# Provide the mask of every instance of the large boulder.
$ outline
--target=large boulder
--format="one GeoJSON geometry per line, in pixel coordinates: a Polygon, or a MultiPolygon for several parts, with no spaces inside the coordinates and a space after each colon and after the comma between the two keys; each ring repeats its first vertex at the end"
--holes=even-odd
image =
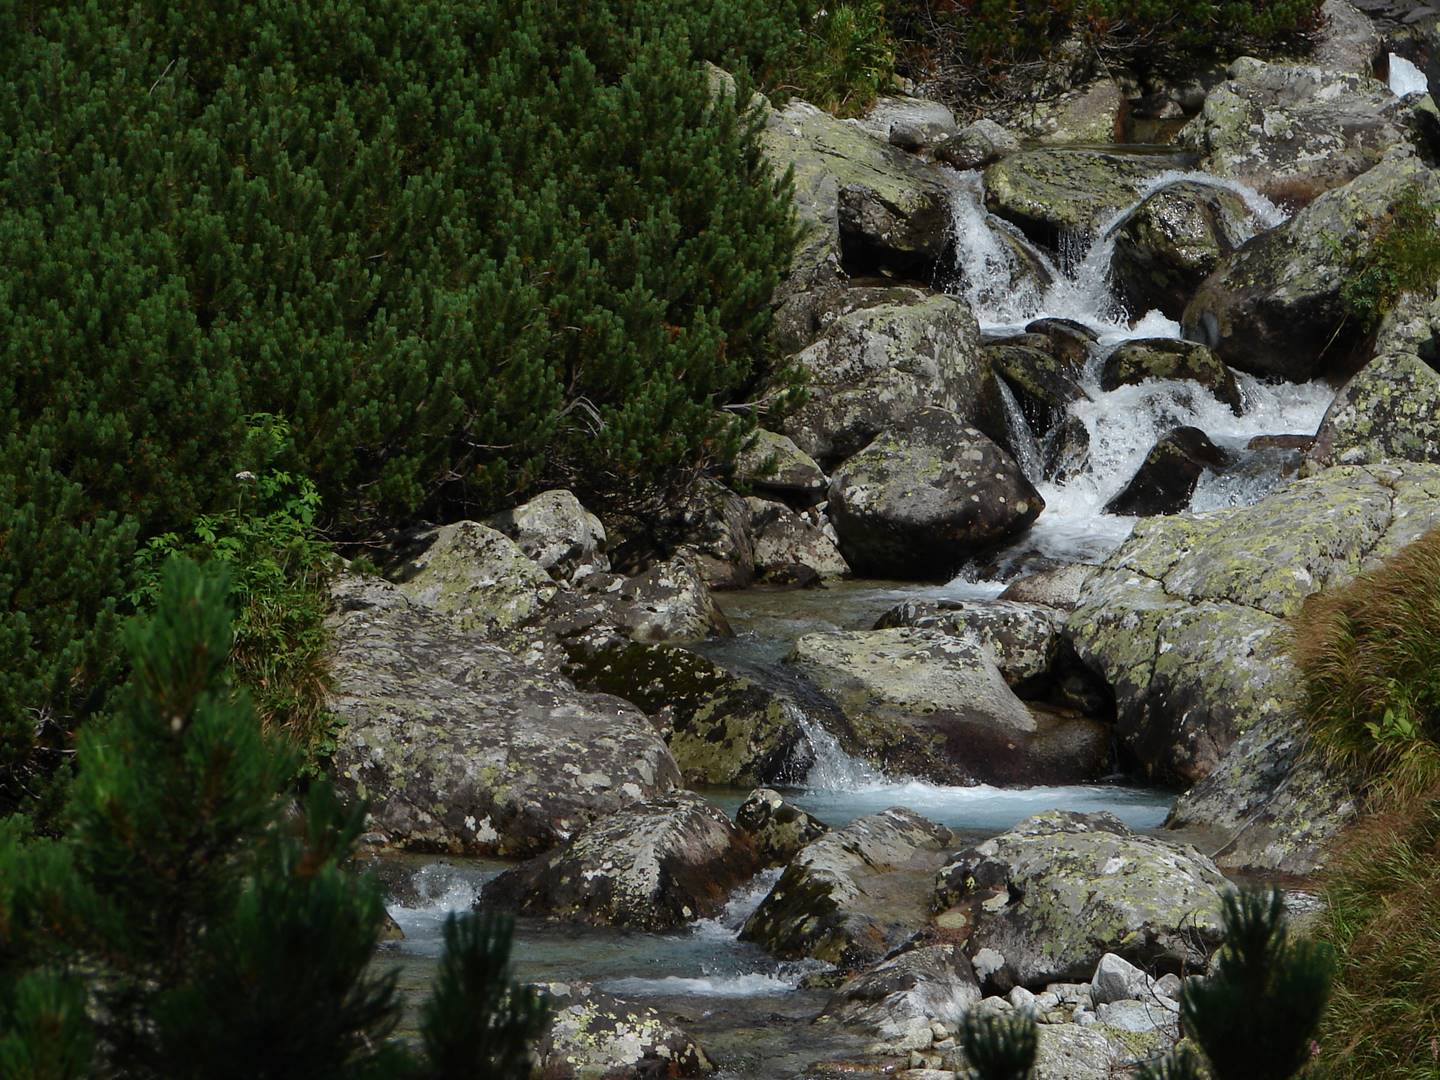
{"type": "Polygon", "coordinates": [[[598,573],[583,578],[575,588],[561,593],[523,628],[529,636],[564,641],[584,634],[607,633],[643,642],[691,643],[731,633],[727,620],[720,611],[693,555],[682,553],[630,578],[598,573]]]}
{"type": "Polygon", "coordinates": [[[410,553],[395,575],[406,595],[418,603],[455,618],[462,628],[496,638],[538,614],[555,596],[560,588],[541,565],[529,557],[513,539],[489,526],[471,521],[463,521],[411,535],[406,541],[410,553]]]}
{"type": "Polygon", "coordinates": [[[886,432],[834,473],[829,492],[829,513],[846,560],[857,572],[880,577],[942,579],[952,575],[968,557],[1021,531],[1037,517],[1045,504],[1013,459],[986,436],[949,411],[932,407],[913,415],[905,425],[886,432]]]}
{"type": "Polygon", "coordinates": [[[1354,179],[1378,163],[1389,148],[1408,141],[1407,108],[1382,83],[1367,74],[1332,71],[1313,66],[1265,62],[1244,57],[1230,66],[1230,79],[1210,93],[1200,114],[1182,132],[1178,141],[1201,154],[1201,167],[1210,173],[1242,182],[1270,197],[1300,204],[1354,179]]]}
{"type": "Polygon", "coordinates": [[[815,461],[786,436],[775,432],[759,429],[753,433],[752,439],[735,460],[735,480],[767,498],[776,498],[791,506],[808,507],[824,500],[828,479],[815,461]]]}
{"type": "Polygon", "coordinates": [[[960,170],[969,170],[981,168],[1021,149],[1022,143],[1017,136],[993,120],[982,118],[968,125],[958,133],[941,143],[936,150],[937,158],[960,170]]]}
{"type": "Polygon", "coordinates": [[[813,751],[803,731],[799,708],[770,690],[689,650],[669,646],[641,644],[606,636],[597,641],[588,636],[570,642],[568,673],[581,687],[622,697],[646,711],[663,731],[671,751],[687,783],[739,786],[761,783],[799,783],[813,762],[813,751]]]}
{"type": "Polygon", "coordinates": [[[837,632],[805,635],[796,642],[788,661],[838,704],[845,720],[837,735],[845,750],[892,770],[944,783],[1058,783],[1097,778],[1107,769],[1110,737],[1107,727],[1089,720],[1031,708],[1018,698],[996,666],[994,657],[978,637],[903,627],[865,632],[837,632]]]}
{"type": "MultiPolygon", "coordinates": [[[[990,367],[1011,389],[1033,434],[1037,437],[1043,436],[1064,421],[1071,403],[1088,399],[1081,382],[1086,357],[1075,358],[1061,350],[1011,342],[988,345],[984,351],[990,367]]],[[[1041,335],[1027,335],[1026,339],[1051,340],[1041,335]]]]}
{"type": "Polygon", "coordinates": [[[1008,156],[984,170],[987,209],[1019,227],[1031,240],[1057,249],[1064,234],[1093,235],[1101,225],[1135,200],[1140,189],[1163,169],[1145,157],[1080,150],[1048,148],[1023,151],[1008,156]]]}
{"type": "Polygon", "coordinates": [[[850,575],[850,567],[832,540],[808,520],[782,504],[753,498],[746,499],[750,509],[756,574],[761,581],[789,580],[811,575],[817,580],[840,578],[850,575]]]}
{"type": "Polygon", "coordinates": [[[740,589],[752,583],[756,569],[750,509],[745,499],[716,481],[703,478],[690,492],[676,522],[672,525],[676,550],[688,556],[708,586],[714,589],[740,589]]]}
{"type": "Polygon", "coordinates": [[[827,833],[802,850],[742,928],[741,938],[757,943],[781,958],[813,957],[852,971],[874,964],[928,922],[928,886],[944,859],[950,840],[949,830],[900,807],[857,819],[844,828],[827,833]]]}
{"type": "Polygon", "coordinates": [[[1326,192],[1280,227],[1258,237],[1228,257],[1202,285],[1183,314],[1186,336],[1206,344],[1228,365],[1260,375],[1279,375],[1298,382],[1347,367],[1363,333],[1359,320],[1349,317],[1341,296],[1351,267],[1366,260],[1398,201],[1416,191],[1427,205],[1440,205],[1440,179],[1414,159],[1397,153],[1346,185],[1326,192]]]}
{"type": "Polygon", "coordinates": [[[1111,271],[1116,290],[1131,314],[1137,317],[1151,310],[1158,310],[1170,318],[1179,319],[1196,288],[1215,270],[1221,260],[1260,231],[1258,218],[1240,195],[1223,187],[1182,180],[1155,191],[1125,217],[1115,230],[1111,271]]]}
{"type": "Polygon", "coordinates": [[[1385,318],[1379,330],[1372,360],[1340,390],[1325,416],[1308,457],[1320,465],[1377,463],[1389,460],[1440,462],[1440,351],[1440,300],[1407,294],[1385,318]]]}
{"type": "Polygon", "coordinates": [[[487,524],[513,539],[524,553],[557,580],[566,581],[593,571],[607,571],[610,567],[605,552],[607,536],[603,525],[595,515],[586,510],[573,493],[566,490],[552,490],[541,493],[520,506],[492,517],[487,524]]]}
{"type": "Polygon", "coordinates": [[[887,611],[875,624],[876,630],[905,627],[936,631],[953,636],[975,636],[983,643],[1006,682],[1013,688],[1025,687],[1047,678],[1054,670],[1067,643],[1063,636],[1063,615],[1058,610],[1041,605],[1002,600],[906,600],[887,611]]]}
{"type": "Polygon", "coordinates": [[[1218,470],[1227,464],[1228,457],[1198,428],[1183,426],[1171,430],[1156,442],[1127,486],[1106,504],[1105,512],[1124,516],[1145,516],[1177,513],[1188,507],[1198,482],[1206,470],[1218,470]]]}
{"type": "Polygon", "coordinates": [[[955,134],[957,127],[953,112],[944,104],[926,99],[906,96],[882,96],[876,100],[867,112],[857,121],[860,127],[893,146],[912,152],[938,145],[955,134]]]}
{"type": "Polygon", "coordinates": [[[1118,741],[1131,768],[1154,782],[1192,784],[1212,772],[1240,734],[1271,721],[1296,728],[1297,680],[1288,658],[1289,621],[1309,594],[1342,584],[1411,541],[1440,519],[1440,466],[1337,467],[1288,485],[1251,507],[1141,520],[1130,539],[1087,579],[1081,601],[1066,628],[1081,658],[1106,679],[1116,694],[1118,741]]]}
{"type": "Polygon", "coordinates": [[[651,801],[623,809],[587,826],[563,846],[506,872],[486,884],[478,904],[556,920],[654,931],[671,929],[720,913],[733,889],[752,877],[758,865],[753,848],[725,814],[692,792],[674,792],[651,801]]]}
{"type": "Polygon", "coordinates": [[[1194,383],[1204,388],[1238,415],[1242,413],[1243,397],[1233,374],[1213,352],[1200,343],[1173,339],[1136,339],[1121,343],[1106,359],[1101,374],[1101,388],[1109,392],[1123,385],[1134,385],[1149,379],[1180,380],[1194,383]]]}
{"type": "Polygon", "coordinates": [[[710,1075],[715,1068],[699,1045],[685,1032],[647,1006],[629,1003],[583,983],[548,983],[538,987],[550,1006],[549,1023],[534,1048],[536,1075],[557,1080],[663,1080],[710,1075]]]}
{"type": "Polygon", "coordinates": [[[1197,851],[1136,834],[1112,815],[1049,811],[1026,820],[1004,834],[955,855],[937,875],[933,907],[940,925],[962,937],[983,986],[1003,993],[1016,985],[1034,989],[1056,982],[1088,980],[1106,952],[1160,971],[1203,968],[1222,938],[1220,924],[1221,896],[1229,884],[1211,861],[1197,851]]]}
{"type": "Polygon", "coordinates": [[[957,1029],[970,1007],[980,1000],[981,993],[969,960],[958,946],[943,943],[922,945],[906,949],[842,983],[825,1007],[816,1023],[838,1023],[866,1030],[877,1039],[876,1050],[890,1053],[930,1048],[934,1022],[957,1029]]]}
{"type": "Polygon", "coordinates": [[[450,616],[418,605],[395,587],[378,580],[345,577],[334,586],[334,613],[327,622],[332,644],[330,711],[341,725],[332,765],[338,788],[369,800],[373,827],[390,842],[407,847],[482,855],[528,856],[561,843],[593,819],[667,792],[679,783],[680,772],[659,734],[639,710],[617,698],[578,692],[569,682],[527,669],[509,652],[480,640],[450,616]]]}
{"type": "Polygon", "coordinates": [[[1370,76],[1384,46],[1380,32],[1370,17],[1345,0],[1323,0],[1320,11],[1323,24],[1309,58],[1310,63],[1323,70],[1349,73],[1361,76],[1370,76]]]}
{"type": "Polygon", "coordinates": [[[989,375],[981,356],[979,328],[968,307],[957,298],[905,290],[896,294],[894,301],[861,308],[838,317],[820,339],[793,358],[807,377],[808,400],[781,423],[785,432],[800,449],[826,466],[854,455],[885,430],[906,425],[920,410],[936,405],[975,418],[989,375]]]}

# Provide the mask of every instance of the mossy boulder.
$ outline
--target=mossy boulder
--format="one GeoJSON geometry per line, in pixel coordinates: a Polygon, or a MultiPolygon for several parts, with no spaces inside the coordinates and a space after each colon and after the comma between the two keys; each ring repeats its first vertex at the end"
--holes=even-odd
{"type": "Polygon", "coordinates": [[[553,920],[654,931],[673,929],[720,912],[734,888],[750,878],[759,867],[754,849],[723,812],[692,792],[674,792],[596,820],[562,846],[506,872],[486,884],[476,906],[495,907],[553,920]]]}
{"type": "Polygon", "coordinates": [[[943,409],[929,408],[912,415],[904,425],[888,430],[833,474],[829,491],[829,514],[846,561],[859,573],[882,577],[937,580],[950,577],[969,557],[1022,531],[1039,515],[1045,504],[1011,456],[963,419],[943,409]]]}
{"type": "Polygon", "coordinates": [[[981,168],[1021,149],[1022,144],[1019,137],[991,119],[983,118],[972,123],[940,144],[935,151],[937,158],[960,170],[971,170],[981,168]]]}
{"type": "Polygon", "coordinates": [[[1036,989],[1055,982],[1088,980],[1105,953],[1114,953],[1148,970],[1167,971],[1202,968],[1221,940],[1220,899],[1229,884],[1211,861],[1196,850],[1135,834],[1113,815],[1049,811],[1026,820],[1004,834],[957,854],[938,872],[932,906],[940,925],[961,936],[985,988],[1003,993],[1016,985],[1036,989]]]}
{"type": "Polygon", "coordinates": [[[836,703],[845,720],[836,734],[846,751],[892,770],[944,783],[1064,783],[1096,778],[1106,770],[1109,754],[1108,726],[1080,717],[1029,708],[1007,684],[988,648],[972,633],[959,636],[936,630],[903,627],[863,632],[813,634],[800,637],[787,660],[836,703]]]}
{"type": "Polygon", "coordinates": [[[1101,387],[1107,391],[1153,379],[1193,382],[1230,407],[1237,416],[1242,413],[1243,399],[1234,375],[1212,351],[1200,343],[1174,339],[1137,339],[1124,342],[1112,351],[1105,361],[1101,373],[1101,387]]]}
{"type": "Polygon", "coordinates": [[[801,851],[742,928],[741,938],[758,944],[781,958],[814,957],[851,972],[874,964],[929,921],[927,906],[930,885],[950,843],[950,831],[902,807],[859,818],[844,828],[827,833],[801,851]]]}
{"type": "Polygon", "coordinates": [[[987,209],[1017,226],[1033,241],[1057,249],[1064,235],[1093,235],[1100,226],[1135,200],[1142,186],[1162,172],[1162,166],[1142,156],[1122,155],[1097,151],[1047,148],[1022,151],[1008,156],[984,170],[987,209]]]}
{"type": "Polygon", "coordinates": [[[536,1074],[550,1080],[642,1080],[706,1076],[716,1071],[703,1050],[688,1034],[648,1006],[627,1002],[582,983],[547,983],[539,986],[551,1009],[548,1026],[536,1044],[534,1055],[536,1074]]]}
{"type": "Polygon", "coordinates": [[[451,616],[413,602],[403,591],[380,580],[345,577],[334,586],[334,613],[327,622],[332,644],[330,710],[341,726],[331,766],[337,786],[346,794],[369,800],[372,829],[398,847],[479,855],[529,856],[562,842],[596,818],[669,791],[680,782],[680,772],[659,734],[637,708],[614,697],[580,692],[566,680],[528,669],[510,652],[482,640],[451,616]]]}
{"type": "Polygon", "coordinates": [[[642,708],[660,728],[687,783],[744,786],[762,783],[794,784],[802,780],[813,759],[813,751],[802,730],[799,708],[744,676],[726,671],[707,658],[682,648],[643,644],[607,636],[597,639],[588,636],[570,640],[567,673],[584,689],[616,695],[642,708]]]}
{"type": "Polygon", "coordinates": [[[735,479],[742,490],[750,489],[767,498],[778,499],[792,506],[809,507],[823,500],[828,480],[816,462],[784,434],[759,429],[754,434],[751,442],[737,457],[735,464],[735,479]]]}
{"type": "Polygon", "coordinates": [[[1349,183],[1326,192],[1283,225],[1260,236],[1226,258],[1199,289],[1182,316],[1186,336],[1210,347],[1227,365],[1260,375],[1278,375],[1298,382],[1351,367],[1364,333],[1360,320],[1350,317],[1341,294],[1353,266],[1364,266],[1395,206],[1412,192],[1426,205],[1440,205],[1440,179],[1415,159],[1396,153],[1349,183]]]}
{"type": "Polygon", "coordinates": [[[606,633],[642,642],[690,643],[730,634],[730,628],[693,556],[684,552],[631,577],[596,573],[581,579],[576,586],[559,594],[544,610],[536,614],[513,637],[513,647],[523,652],[522,639],[537,649],[586,634],[606,633]]]}
{"type": "Polygon", "coordinates": [[[1440,344],[1440,300],[1407,294],[1385,318],[1378,332],[1373,357],[1340,391],[1327,412],[1308,457],[1319,465],[1376,463],[1391,460],[1440,462],[1440,344]]]}
{"type": "Polygon", "coordinates": [[[934,405],[974,418],[983,406],[989,374],[981,353],[979,328],[967,305],[954,297],[922,294],[918,300],[893,301],[855,309],[835,319],[818,340],[793,359],[807,375],[808,400],[782,422],[784,432],[803,451],[827,467],[856,454],[885,430],[905,426],[916,413],[934,405]]]}
{"type": "Polygon", "coordinates": [[[1408,107],[1369,74],[1327,70],[1316,66],[1266,62],[1244,57],[1230,66],[1229,79],[1209,94],[1199,115],[1180,133],[1179,142],[1199,153],[1204,171],[1244,183],[1273,198],[1303,204],[1329,190],[1344,185],[1380,162],[1387,150],[1409,140],[1408,107]]]}
{"type": "Polygon", "coordinates": [[[802,809],[788,802],[776,790],[760,788],[752,792],[736,812],[735,825],[750,841],[762,863],[767,866],[785,866],[803,849],[829,831],[829,827],[802,809]]]}
{"type": "Polygon", "coordinates": [[[1179,319],[1196,288],[1214,271],[1222,259],[1262,230],[1259,223],[1241,196],[1225,188],[1183,180],[1164,187],[1150,195],[1116,226],[1111,272],[1116,291],[1130,313],[1136,317],[1157,309],[1170,318],[1179,319]]]}
{"type": "MultiPolygon", "coordinates": [[[[1032,431],[1037,437],[1045,435],[1063,421],[1071,403],[1089,398],[1080,381],[1083,373],[1083,360],[1077,363],[1068,356],[1046,349],[1015,343],[998,343],[985,347],[984,354],[992,370],[1010,386],[1032,431]]],[[[1042,335],[1024,335],[1029,339],[1042,335]]]]}
{"type": "Polygon", "coordinates": [[[995,600],[906,600],[890,609],[875,623],[875,630],[906,627],[937,631],[954,636],[974,636],[984,645],[1007,683],[1012,687],[1024,687],[1045,679],[1052,673],[1067,643],[1063,637],[1063,616],[1059,611],[1039,605],[995,600]]]}

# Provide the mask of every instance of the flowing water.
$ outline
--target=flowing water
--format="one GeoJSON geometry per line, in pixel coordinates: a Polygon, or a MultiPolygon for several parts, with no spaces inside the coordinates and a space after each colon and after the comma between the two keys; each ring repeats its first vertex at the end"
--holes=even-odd
{"type": "Polygon", "coordinates": [[[1428,81],[1425,73],[1409,60],[1392,53],[1388,57],[1389,68],[1388,87],[1398,97],[1404,98],[1414,94],[1423,94],[1428,92],[1428,81]]]}
{"type": "MultiPolygon", "coordinates": [[[[1092,237],[1071,237],[1060,254],[1038,250],[1011,226],[986,212],[978,174],[953,174],[955,259],[952,290],[970,302],[984,330],[992,334],[1018,331],[1036,317],[1070,318],[1094,330],[1099,340],[1080,380],[1086,395],[1069,409],[1089,437],[1089,453],[1063,480],[1044,476],[1045,453],[1012,393],[1003,398],[1020,464],[1047,502],[1033,529],[981,575],[974,570],[943,586],[856,581],[803,592],[752,591],[720,597],[737,635],[702,647],[716,661],[785,692],[813,750],[813,765],[789,798],[834,827],[892,805],[905,805],[957,831],[957,844],[997,833],[1042,810],[1109,811],[1140,831],[1158,830],[1172,801],[1169,794],[1116,783],[1020,788],[949,787],[897,776],[850,757],[806,708],[803,688],[781,661],[805,632],[868,629],[885,610],[906,599],[993,599],[1004,587],[1003,578],[1036,556],[1063,561],[1099,561],[1125,540],[1135,519],[1103,514],[1102,506],[1125,486],[1155,441],[1176,425],[1197,426],[1238,458],[1238,465],[1202,479],[1192,503],[1199,510],[1254,503],[1284,478],[1284,451],[1246,449],[1254,435],[1314,433],[1334,392],[1322,384],[1289,385],[1237,375],[1245,402],[1242,416],[1186,383],[1156,380],[1107,392],[1098,384],[1104,357],[1119,342],[1139,337],[1179,337],[1181,327],[1153,311],[1134,317],[1112,296],[1108,282],[1115,228],[1130,207],[1103,224],[1092,237]]],[[[771,871],[737,891],[722,915],[669,935],[587,929],[520,920],[515,951],[517,975],[528,981],[584,981],[656,1008],[688,1029],[733,1079],[800,1077],[812,1061],[860,1054],[864,1041],[833,1026],[811,1025],[829,995],[803,981],[825,965],[778,961],[738,938],[739,929],[777,878],[771,871]]],[[[447,914],[471,909],[484,882],[504,868],[497,862],[450,859],[385,860],[392,914],[407,936],[387,949],[384,961],[398,967],[407,1000],[420,1001],[431,981],[447,914]]],[[[1259,229],[1274,227],[1284,216],[1255,192],[1196,173],[1174,169],[1136,191],[1135,203],[1169,183],[1188,180],[1224,186],[1244,196],[1259,229]]],[[[706,797],[732,813],[747,793],[711,789],[706,797]]],[[[1408,77],[1392,62],[1392,86],[1408,77]]]]}

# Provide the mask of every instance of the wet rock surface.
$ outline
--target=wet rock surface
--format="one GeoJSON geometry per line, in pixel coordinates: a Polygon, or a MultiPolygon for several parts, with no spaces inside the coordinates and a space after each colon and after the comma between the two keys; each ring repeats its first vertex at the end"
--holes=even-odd
{"type": "Polygon", "coordinates": [[[1058,249],[1060,237],[1067,233],[1089,234],[1133,201],[1143,183],[1162,172],[1162,168],[1143,158],[1092,151],[1064,149],[1034,149],[1011,154],[985,170],[986,206],[994,213],[1018,226],[1032,241],[1058,249]]]}
{"type": "Polygon", "coordinates": [[[343,725],[331,763],[337,785],[343,792],[369,800],[373,828],[396,846],[477,854],[530,855],[560,843],[593,819],[668,791],[680,782],[680,773],[662,739],[639,710],[617,698],[579,692],[568,681],[529,670],[511,654],[478,638],[448,614],[421,607],[396,587],[374,579],[341,578],[334,588],[335,612],[327,622],[333,645],[331,710],[343,725]]]}
{"type": "Polygon", "coordinates": [[[1198,482],[1206,470],[1219,470],[1228,463],[1228,456],[1214,445],[1202,430],[1192,427],[1181,427],[1168,432],[1151,449],[1130,483],[1106,505],[1106,512],[1130,516],[1147,516],[1179,513],[1188,507],[1198,482]]]}
{"type": "Polygon", "coordinates": [[[619,811],[592,823],[561,847],[500,875],[486,886],[480,903],[557,920],[648,930],[672,929],[719,912],[734,888],[751,877],[758,866],[753,848],[724,813],[691,792],[677,792],[619,811]]]}
{"type": "Polygon", "coordinates": [[[1149,379],[1165,379],[1192,382],[1205,389],[1239,415],[1242,411],[1243,399],[1234,375],[1212,351],[1199,343],[1173,339],[1140,339],[1125,342],[1113,350],[1106,359],[1101,374],[1101,387],[1107,391],[1126,385],[1134,385],[1149,379]]]}

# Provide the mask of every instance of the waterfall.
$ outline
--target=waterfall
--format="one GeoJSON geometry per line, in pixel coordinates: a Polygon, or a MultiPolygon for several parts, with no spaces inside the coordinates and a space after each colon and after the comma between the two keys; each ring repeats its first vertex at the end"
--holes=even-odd
{"type": "Polygon", "coordinates": [[[886,783],[885,775],[874,767],[847,754],[840,746],[836,737],[801,709],[787,702],[785,708],[790,711],[810,744],[814,754],[814,761],[805,778],[805,787],[813,791],[849,792],[877,786],[886,783]]]}
{"type": "Polygon", "coordinates": [[[1428,81],[1426,75],[1413,63],[1405,58],[1392,53],[1388,57],[1389,72],[1388,87],[1397,97],[1404,98],[1414,94],[1428,93],[1428,81]]]}
{"type": "Polygon", "coordinates": [[[997,378],[996,383],[1004,411],[1011,452],[1026,479],[1034,485],[1044,480],[1043,453],[1012,389],[1003,378],[997,378]]]}

